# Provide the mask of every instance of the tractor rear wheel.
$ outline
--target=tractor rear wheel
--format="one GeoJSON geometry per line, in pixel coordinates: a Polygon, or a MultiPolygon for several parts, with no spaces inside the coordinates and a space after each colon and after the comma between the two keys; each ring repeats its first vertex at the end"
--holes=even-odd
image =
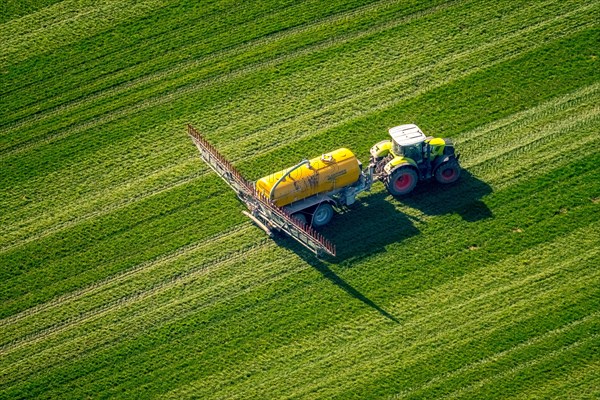
{"type": "Polygon", "coordinates": [[[453,183],[459,179],[461,170],[459,164],[455,160],[451,160],[443,163],[438,167],[435,173],[435,178],[439,183],[446,184],[453,183]]]}
{"type": "Polygon", "coordinates": [[[326,225],[330,222],[334,215],[334,211],[331,205],[327,202],[323,202],[318,205],[314,212],[312,219],[312,226],[318,228],[326,225]]]}
{"type": "Polygon", "coordinates": [[[405,195],[411,192],[417,184],[418,178],[417,172],[413,168],[407,167],[401,167],[396,170],[386,179],[385,183],[388,190],[391,195],[396,196],[400,196],[405,195]]]}

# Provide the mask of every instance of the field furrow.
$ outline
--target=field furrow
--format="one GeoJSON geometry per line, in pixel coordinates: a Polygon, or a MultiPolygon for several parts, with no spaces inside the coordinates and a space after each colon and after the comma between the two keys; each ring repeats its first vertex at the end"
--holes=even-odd
{"type": "MultiPolygon", "coordinates": [[[[17,144],[13,144],[8,151],[3,151],[2,155],[25,151],[45,143],[49,143],[63,137],[69,136],[126,116],[134,114],[146,109],[171,102],[191,93],[207,88],[225,84],[253,73],[266,70],[278,65],[341,45],[394,28],[402,24],[436,11],[443,7],[434,7],[425,11],[381,26],[377,26],[355,34],[327,38],[316,44],[300,48],[275,57],[266,57],[268,60],[260,60],[227,73],[213,74],[207,78],[203,79],[202,69],[200,73],[195,69],[183,77],[184,84],[174,85],[170,82],[167,86],[162,81],[161,90],[172,89],[159,96],[152,92],[140,96],[136,93],[135,104],[128,107],[119,107],[119,101],[113,101],[111,106],[118,109],[108,113],[104,112],[102,117],[90,120],[85,124],[66,129],[47,137],[31,141],[27,135],[19,135],[17,144]],[[140,102],[138,97],[142,97],[145,101],[140,102]],[[25,145],[17,145],[25,140],[25,145]]],[[[178,74],[169,81],[183,80],[179,76],[182,71],[174,71],[178,74]]],[[[209,64],[209,71],[215,67],[209,64]]],[[[40,131],[32,130],[32,133],[41,133],[40,131]]],[[[106,99],[99,99],[103,104],[106,99]]],[[[168,77],[162,77],[162,79],[170,79],[168,77]]],[[[23,125],[19,131],[23,131],[23,125]]]]}
{"type": "Polygon", "coordinates": [[[600,327],[600,157],[596,144],[600,130],[600,1],[575,0],[436,0],[424,3],[417,0],[273,0],[266,2],[143,0],[38,0],[0,5],[0,380],[0,398],[231,398],[421,399],[426,398],[598,398],[600,327]],[[269,237],[242,214],[244,206],[226,184],[203,163],[184,130],[187,123],[194,125],[250,181],[336,148],[350,148],[366,167],[371,146],[388,137],[388,127],[414,122],[429,136],[451,138],[460,154],[462,173],[457,183],[419,182],[410,195],[396,198],[378,181],[319,231],[336,245],[337,257],[318,258],[300,244],[284,236],[269,237]]]}
{"type": "Polygon", "coordinates": [[[439,386],[451,379],[454,379],[466,373],[476,371],[482,367],[493,363],[516,352],[520,351],[528,347],[540,344],[544,341],[554,338],[561,335],[568,334],[570,330],[590,321],[598,318],[600,315],[597,311],[582,318],[568,323],[555,329],[545,332],[540,335],[531,337],[526,341],[504,350],[464,366],[455,370],[438,375],[424,384],[417,386],[396,394],[395,396],[400,399],[410,397],[408,396],[422,395],[425,390],[435,386],[439,386]]]}
{"type": "MultiPolygon", "coordinates": [[[[0,130],[0,135],[7,135],[14,131],[25,128],[34,121],[38,123],[51,117],[80,108],[86,109],[95,102],[121,95],[125,92],[142,86],[175,78],[184,74],[227,61],[256,51],[264,52],[264,48],[279,47],[290,42],[295,42],[299,36],[306,35],[315,36],[325,30],[330,37],[332,30],[349,21],[366,19],[376,14],[380,16],[391,12],[398,0],[381,0],[353,9],[325,17],[317,21],[298,26],[254,39],[235,46],[211,53],[199,59],[184,60],[176,62],[165,69],[98,91],[77,100],[71,101],[43,112],[39,112],[0,130]]],[[[453,3],[449,1],[424,12],[429,13],[441,8],[446,8],[453,3]]],[[[352,38],[346,31],[346,41],[352,38]]],[[[326,45],[320,45],[318,48],[324,49],[326,45]]],[[[327,45],[334,44],[330,39],[327,45]]],[[[292,52],[288,49],[288,57],[292,52]]],[[[128,71],[120,71],[122,75],[128,71]]],[[[95,80],[94,85],[98,84],[95,80]]]]}
{"type": "MultiPolygon", "coordinates": [[[[399,357],[407,363],[424,356],[420,341],[440,339],[447,335],[454,335],[447,338],[446,343],[451,346],[458,340],[475,340],[471,337],[464,338],[465,331],[469,332],[469,324],[477,325],[480,317],[490,315],[488,307],[492,308],[497,317],[511,315],[504,322],[507,326],[516,322],[515,311],[520,307],[527,317],[546,312],[533,305],[537,292],[544,306],[550,307],[548,294],[559,287],[577,293],[576,289],[563,283],[560,271],[569,267],[558,266],[552,260],[564,260],[570,256],[560,253],[561,243],[567,243],[567,238],[561,238],[558,243],[549,245],[538,262],[546,267],[539,273],[530,274],[536,269],[530,264],[524,265],[517,261],[528,256],[522,255],[505,261],[493,267],[489,266],[485,269],[485,275],[481,269],[472,277],[466,276],[460,285],[452,285],[454,292],[451,297],[443,288],[436,288],[437,296],[430,294],[424,297],[427,304],[411,301],[388,307],[394,315],[407,315],[408,319],[395,326],[381,320],[376,323],[367,315],[362,316],[363,321],[349,321],[342,327],[337,326],[323,332],[317,337],[311,337],[300,343],[295,343],[292,348],[281,349],[282,353],[297,360],[300,355],[307,359],[301,371],[294,371],[277,362],[282,354],[267,354],[265,359],[255,361],[256,367],[249,365],[239,366],[239,371],[258,371],[263,363],[277,363],[269,368],[272,376],[254,375],[255,379],[261,379],[266,390],[269,382],[278,382],[283,376],[288,377],[284,380],[289,386],[293,376],[303,374],[302,382],[314,379],[321,384],[317,376],[325,373],[324,365],[341,365],[331,361],[333,357],[343,357],[354,363],[360,362],[370,365],[377,365],[374,354],[383,354],[387,357],[399,357]],[[359,343],[348,343],[344,337],[339,335],[345,331],[359,333],[364,339],[362,357],[358,356],[359,343]],[[344,343],[337,354],[325,355],[317,349],[321,346],[329,347],[331,341],[344,343]],[[384,345],[381,337],[382,329],[390,342],[399,347],[393,349],[384,345]],[[425,337],[424,327],[430,332],[430,337],[425,337]],[[510,303],[510,307],[503,307],[502,301],[510,303]],[[470,293],[462,293],[457,287],[463,288],[470,293]],[[408,306],[414,307],[413,316],[409,311],[408,306]],[[405,354],[410,348],[412,344],[413,353],[405,354]],[[378,335],[370,335],[370,331],[377,331],[378,335]],[[426,313],[433,308],[433,314],[426,313]],[[532,283],[537,285],[535,292],[532,283]],[[400,345],[397,338],[403,339],[400,345]]],[[[590,274],[592,266],[589,262],[583,271],[576,271],[582,261],[576,252],[569,263],[570,269],[577,272],[580,284],[585,285],[586,274],[590,274]]],[[[585,241],[594,227],[577,231],[574,236],[585,241]]],[[[366,371],[375,372],[366,365],[347,369],[353,374],[366,371]]],[[[174,395],[176,397],[188,391],[195,392],[201,388],[195,385],[174,395]]],[[[225,384],[231,380],[223,376],[210,381],[225,384]]],[[[342,370],[331,376],[336,380],[340,379],[344,366],[339,366],[342,370]]],[[[433,347],[431,353],[438,354],[439,349],[433,347]]],[[[497,324],[488,324],[493,329],[499,328],[497,324]]],[[[588,258],[599,258],[597,252],[588,258]]],[[[203,387],[209,393],[215,389],[203,387]]],[[[237,391],[232,387],[231,392],[237,391]]]]}
{"type": "Polygon", "coordinates": [[[230,230],[219,234],[201,242],[185,246],[167,254],[162,255],[151,261],[142,263],[119,274],[114,275],[102,281],[98,281],[84,288],[64,295],[9,317],[2,320],[3,328],[0,351],[5,351],[20,343],[29,341],[33,338],[57,329],[64,329],[65,325],[89,318],[94,313],[105,311],[115,305],[148,289],[153,290],[164,281],[177,277],[188,272],[188,265],[202,263],[202,270],[211,264],[221,263],[240,256],[240,249],[251,248],[264,242],[264,238],[256,238],[255,233],[250,231],[249,222],[230,230]],[[218,247],[225,247],[235,249],[231,255],[214,254],[218,247]]]}
{"type": "MultiPolygon", "coordinates": [[[[311,120],[318,122],[322,120],[319,116],[311,115],[307,121],[298,121],[292,126],[288,126],[282,131],[293,132],[300,132],[300,136],[295,136],[291,134],[286,135],[286,140],[273,141],[269,142],[269,139],[257,140],[256,138],[250,139],[253,142],[244,142],[240,147],[239,143],[232,147],[224,146],[223,151],[226,154],[232,154],[232,159],[238,162],[247,162],[248,158],[247,153],[251,151],[253,145],[267,146],[272,149],[270,153],[274,153],[279,146],[285,145],[296,140],[303,139],[321,134],[332,128],[345,124],[355,119],[365,115],[364,111],[357,112],[356,108],[357,104],[348,104],[344,100],[340,106],[340,110],[353,110],[351,116],[343,115],[333,123],[327,124],[324,126],[314,126],[315,131],[311,131],[311,120]],[[236,154],[235,149],[245,149],[242,153],[236,154]]],[[[449,76],[453,76],[452,80],[436,80],[435,86],[431,86],[423,85],[422,89],[414,91],[409,94],[412,89],[408,86],[405,90],[405,94],[398,93],[398,81],[393,80],[383,85],[385,87],[391,87],[394,91],[390,93],[372,93],[368,89],[360,92],[359,98],[369,98],[373,99],[386,98],[392,98],[397,99],[392,102],[388,102],[378,105],[371,105],[369,109],[368,113],[373,113],[380,109],[384,109],[400,101],[409,99],[431,90],[440,85],[462,77],[461,73],[454,75],[447,70],[446,61],[450,66],[452,62],[465,61],[463,58],[469,55],[475,60],[480,63],[482,55],[479,51],[486,51],[486,47],[483,48],[477,48],[470,52],[464,53],[456,57],[456,61],[453,61],[454,58],[442,61],[436,65],[444,74],[449,73],[449,76]]],[[[189,159],[185,165],[168,166],[163,172],[169,177],[176,171],[180,172],[189,170],[193,164],[193,159],[189,159]]],[[[152,190],[144,196],[143,194],[134,196],[130,194],[130,198],[119,206],[126,206],[132,202],[158,192],[162,192],[162,190],[152,190]]],[[[411,75],[414,78],[418,76],[431,76],[431,80],[437,78],[429,66],[425,71],[418,71],[411,75]]],[[[482,68],[486,68],[503,60],[495,54],[495,59],[488,64],[484,64],[473,70],[462,73],[469,74],[474,73],[482,68]]],[[[513,40],[520,40],[527,42],[526,38],[522,37],[520,33],[515,33],[512,38],[505,37],[499,40],[511,44],[513,40]]],[[[173,186],[177,186],[198,178],[198,172],[177,181],[173,186]]],[[[263,136],[276,138],[281,136],[282,126],[276,131],[266,131],[263,136]]],[[[540,29],[549,22],[540,23],[540,26],[535,25],[527,30],[531,32],[537,32],[536,29],[540,29]]],[[[129,193],[139,188],[135,186],[131,187],[134,182],[129,182],[127,185],[129,193]]],[[[399,81],[405,81],[412,82],[410,76],[406,78],[402,76],[399,81]]],[[[326,108],[321,115],[328,115],[333,111],[326,108]]],[[[586,4],[582,9],[589,10],[591,6],[586,4]]],[[[568,19],[564,16],[553,19],[555,20],[568,19]]],[[[489,44],[489,47],[498,51],[495,45],[489,44]]],[[[109,210],[114,210],[116,205],[112,204],[109,210]]],[[[63,226],[72,226],[72,223],[67,223],[63,226]]],[[[155,177],[157,175],[153,174],[146,179],[155,177]]],[[[572,11],[569,15],[579,15],[572,11]]],[[[162,188],[170,188],[169,183],[162,188]]],[[[94,204],[87,200],[86,204],[94,204]]],[[[361,108],[369,105],[360,105],[361,108]]],[[[69,210],[71,215],[74,210],[69,210]]],[[[121,199],[126,195],[122,194],[121,199]]],[[[512,53],[509,58],[514,56],[512,53]]],[[[85,220],[85,217],[79,220],[85,220]]]]}
{"type": "Polygon", "coordinates": [[[476,391],[476,390],[497,380],[510,378],[521,372],[538,364],[557,357],[576,349],[585,346],[585,352],[597,347],[600,343],[600,334],[596,333],[588,336],[578,341],[549,352],[546,352],[543,356],[536,358],[524,363],[519,364],[508,370],[500,374],[482,380],[470,386],[461,388],[447,396],[443,397],[450,399],[464,397],[465,393],[476,391]]]}
{"type": "Polygon", "coordinates": [[[0,25],[0,34],[4,39],[0,45],[0,67],[5,68],[9,65],[23,60],[30,56],[32,52],[43,51],[49,51],[69,43],[75,42],[112,27],[116,23],[144,16],[166,5],[166,1],[160,0],[133,1],[129,0],[92,2],[87,8],[81,8],[81,2],[71,1],[63,2],[34,14],[0,25]],[[55,15],[58,8],[61,16],[55,15]]]}
{"type": "MultiPolygon", "coordinates": [[[[74,324],[74,326],[69,326],[69,329],[75,329],[75,331],[74,332],[70,332],[67,338],[63,338],[59,343],[64,343],[65,339],[69,344],[71,340],[76,340],[76,338],[81,338],[81,341],[85,339],[75,334],[81,332],[78,330],[83,328],[76,329],[78,328],[78,324],[74,324]]],[[[133,310],[127,310],[130,311],[123,315],[123,316],[127,315],[126,319],[129,320],[135,315],[132,311],[133,310]]],[[[143,300],[147,295],[149,296],[153,296],[154,290],[152,290],[147,293],[149,294],[144,294],[140,296],[143,300]]],[[[91,332],[92,335],[95,335],[97,332],[93,329],[86,329],[82,331],[85,332],[91,332]]],[[[223,287],[219,284],[215,290],[219,291],[219,289],[223,287]]],[[[52,352],[52,353],[57,354],[70,354],[69,352],[61,353],[63,352],[56,353],[52,352]]],[[[594,239],[593,238],[593,236],[588,235],[588,240],[594,239]]],[[[120,311],[118,307],[117,308],[112,311],[115,311],[118,313],[120,311]]],[[[594,257],[594,253],[590,253],[590,257],[594,257]]],[[[113,315],[113,317],[108,320],[110,320],[115,321],[113,315]]],[[[211,282],[215,283],[217,282],[211,279],[211,282]]],[[[537,276],[534,278],[538,279],[541,277],[537,276]]],[[[122,331],[118,330],[114,333],[119,332],[119,333],[122,331]]],[[[177,304],[180,300],[182,299],[177,299],[177,304]]],[[[62,348],[62,345],[59,345],[59,348],[62,348]]],[[[560,267],[556,267],[557,271],[560,267]]],[[[244,279],[243,275],[240,279],[244,279]]],[[[30,344],[35,345],[36,342],[30,344]]],[[[227,286],[229,286],[229,282],[228,281],[227,286]]],[[[551,264],[555,266],[557,265],[555,264],[551,264]]],[[[551,272],[549,276],[552,276],[551,272]]],[[[198,294],[194,294],[195,297],[198,294]]],[[[565,257],[564,253],[562,256],[565,257]]],[[[46,347],[47,343],[46,345],[43,347],[46,347]]],[[[10,354],[8,355],[12,355],[14,354],[10,354]]],[[[171,284],[168,285],[171,286],[171,284]]],[[[296,268],[298,267],[297,265],[296,268]]],[[[164,307],[167,305],[163,306],[164,307]]]]}
{"type": "MultiPolygon", "coordinates": [[[[469,160],[466,164],[479,178],[498,188],[503,186],[516,184],[523,179],[527,179],[535,170],[539,173],[551,171],[569,162],[568,158],[560,158],[560,153],[583,146],[585,150],[579,156],[584,156],[586,151],[592,152],[593,148],[584,144],[594,141],[597,123],[597,109],[594,95],[563,113],[552,112],[548,114],[549,120],[536,118],[525,126],[524,130],[515,129],[510,125],[503,125],[503,130],[495,130],[490,133],[487,145],[501,150],[497,156],[503,155],[503,164],[488,162],[484,160],[477,161],[476,154],[481,154],[478,148],[478,143],[467,142],[461,149],[465,158],[469,160]],[[539,146],[533,151],[522,147],[527,145],[527,139],[521,143],[517,142],[511,147],[504,147],[508,136],[526,138],[530,132],[547,139],[543,146],[539,146]],[[577,132],[580,138],[579,142],[573,142],[568,134],[558,135],[560,133],[577,132]],[[529,154],[534,156],[536,161],[532,162],[522,154],[529,154]],[[589,115],[589,108],[596,110],[594,115],[589,115]]],[[[115,275],[116,283],[121,282],[119,276],[128,276],[137,272],[138,268],[134,266],[131,270],[115,275]]],[[[102,281],[99,287],[112,283],[112,277],[102,281]]],[[[404,213],[411,214],[411,209],[405,207],[398,210],[404,213]]],[[[428,204],[430,200],[424,199],[424,205],[428,204]]],[[[236,233],[236,228],[231,228],[231,232],[236,233]]],[[[28,322],[26,326],[36,326],[28,322]]],[[[143,266],[155,264],[142,263],[143,266]]],[[[96,289],[95,284],[89,288],[96,289]]],[[[179,250],[175,250],[175,254],[179,254],[179,250]]],[[[144,272],[145,266],[139,270],[144,272]]],[[[5,323],[11,322],[10,317],[5,323]]],[[[523,123],[519,118],[518,123],[523,123]]],[[[208,238],[208,243],[213,242],[208,238]]],[[[85,294],[87,289],[82,289],[85,294]]]]}

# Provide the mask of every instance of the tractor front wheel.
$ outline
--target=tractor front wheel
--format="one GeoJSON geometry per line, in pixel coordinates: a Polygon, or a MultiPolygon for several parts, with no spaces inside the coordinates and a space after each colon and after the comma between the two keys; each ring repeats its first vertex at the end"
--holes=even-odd
{"type": "Polygon", "coordinates": [[[455,160],[451,160],[443,163],[438,167],[435,173],[435,178],[439,183],[446,184],[453,183],[459,179],[461,170],[459,164],[455,160]]]}
{"type": "Polygon", "coordinates": [[[417,184],[418,178],[417,172],[413,168],[407,167],[400,167],[389,176],[386,180],[386,186],[390,194],[394,196],[400,196],[405,195],[411,192],[417,184]]]}
{"type": "Polygon", "coordinates": [[[326,225],[330,222],[334,215],[334,211],[331,205],[327,202],[323,202],[318,205],[314,212],[312,219],[312,226],[318,228],[326,225]]]}

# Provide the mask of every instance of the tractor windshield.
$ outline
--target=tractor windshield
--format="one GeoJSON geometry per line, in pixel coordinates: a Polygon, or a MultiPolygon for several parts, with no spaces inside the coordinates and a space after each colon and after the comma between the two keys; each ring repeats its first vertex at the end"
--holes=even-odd
{"type": "Polygon", "coordinates": [[[422,145],[423,144],[419,143],[418,144],[414,144],[403,146],[398,146],[400,149],[400,153],[398,154],[413,160],[419,164],[422,160],[422,145]]]}
{"type": "Polygon", "coordinates": [[[397,143],[396,141],[392,141],[393,143],[392,149],[393,153],[397,156],[403,156],[404,154],[402,146],[397,143]]]}

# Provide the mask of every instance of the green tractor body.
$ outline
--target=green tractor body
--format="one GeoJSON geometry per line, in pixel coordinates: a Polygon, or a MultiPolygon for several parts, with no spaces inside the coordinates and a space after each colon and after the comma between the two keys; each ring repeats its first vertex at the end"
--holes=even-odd
{"type": "Polygon", "coordinates": [[[445,184],[453,183],[459,178],[461,169],[458,162],[459,156],[455,151],[452,141],[448,139],[428,137],[414,124],[406,124],[389,129],[391,140],[380,141],[371,148],[371,163],[374,167],[374,178],[381,180],[392,195],[397,196],[405,195],[411,192],[419,181],[435,178],[439,182],[445,184]]]}

